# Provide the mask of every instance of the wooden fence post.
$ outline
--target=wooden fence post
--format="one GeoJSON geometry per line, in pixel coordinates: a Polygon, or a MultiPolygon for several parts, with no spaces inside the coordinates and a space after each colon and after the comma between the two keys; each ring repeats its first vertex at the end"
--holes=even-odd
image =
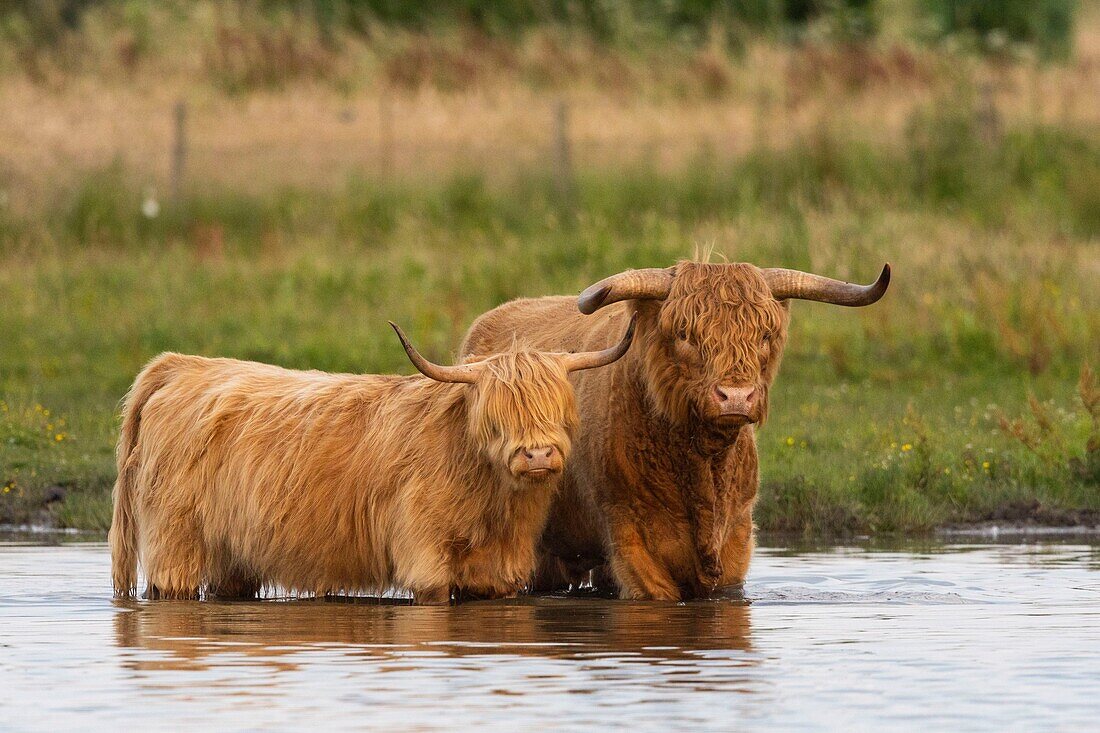
{"type": "Polygon", "coordinates": [[[554,137],[555,135],[555,175],[558,192],[564,208],[571,214],[575,212],[575,185],[569,129],[569,112],[568,103],[564,100],[559,100],[556,107],[554,137]]]}
{"type": "Polygon", "coordinates": [[[384,88],[379,98],[379,158],[381,173],[385,178],[392,178],[395,172],[396,160],[393,101],[391,90],[384,88]]]}
{"type": "Polygon", "coordinates": [[[979,97],[977,115],[978,130],[981,137],[987,145],[994,145],[1000,140],[1001,130],[1001,122],[995,96],[995,90],[992,82],[986,81],[979,86],[979,97]]]}
{"type": "Polygon", "coordinates": [[[186,120],[187,114],[187,107],[185,102],[181,100],[174,107],[174,140],[172,152],[172,162],[170,176],[170,188],[173,201],[177,203],[181,200],[187,154],[186,120]]]}

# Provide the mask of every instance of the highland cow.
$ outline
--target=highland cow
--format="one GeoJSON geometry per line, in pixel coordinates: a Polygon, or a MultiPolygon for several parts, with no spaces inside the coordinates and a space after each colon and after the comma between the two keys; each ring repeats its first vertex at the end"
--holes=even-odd
{"type": "Polygon", "coordinates": [[[702,596],[743,583],[754,545],[752,513],[758,486],[758,465],[753,425],[763,422],[788,331],[790,298],[852,306],[876,303],[888,287],[890,272],[888,264],[873,285],[863,287],[793,270],[760,268],[747,264],[712,264],[684,261],[671,268],[627,271],[593,284],[579,296],[512,300],[481,316],[471,327],[460,351],[473,354],[500,348],[519,336],[536,349],[598,343],[636,314],[639,346],[612,368],[574,377],[580,417],[573,453],[540,544],[540,566],[533,589],[557,589],[582,582],[595,570],[597,581],[610,581],[625,598],[672,599],[702,596]]]}
{"type": "Polygon", "coordinates": [[[418,603],[446,603],[454,598],[510,596],[525,586],[536,564],[536,543],[570,447],[578,415],[567,373],[609,365],[626,353],[633,335],[633,322],[617,346],[587,353],[545,353],[517,347],[454,366],[438,366],[421,357],[394,325],[411,361],[425,377],[332,374],[289,370],[257,363],[171,354],[156,357],[139,375],[124,405],[110,541],[115,592],[127,596],[136,591],[139,557],[150,598],[252,597],[265,585],[313,595],[407,589],[418,603]]]}

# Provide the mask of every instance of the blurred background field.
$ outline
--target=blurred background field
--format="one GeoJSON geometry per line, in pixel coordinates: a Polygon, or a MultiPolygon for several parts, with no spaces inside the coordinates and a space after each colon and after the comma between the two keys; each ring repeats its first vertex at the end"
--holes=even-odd
{"type": "Polygon", "coordinates": [[[869,282],[885,260],[895,267],[892,289],[881,303],[859,311],[798,302],[770,419],[760,432],[763,484],[757,522],[766,529],[812,532],[910,531],[989,519],[1054,523],[1096,522],[1100,508],[1100,390],[1095,375],[1100,348],[1100,4],[1065,0],[807,0],[434,3],[331,1],[222,3],[9,0],[0,10],[0,521],[102,528],[108,524],[118,403],[142,363],[164,350],[250,358],[297,368],[356,371],[411,371],[385,320],[401,322],[430,357],[447,360],[474,316],[513,296],[576,292],[607,274],[713,251],[713,256],[869,282]]]}

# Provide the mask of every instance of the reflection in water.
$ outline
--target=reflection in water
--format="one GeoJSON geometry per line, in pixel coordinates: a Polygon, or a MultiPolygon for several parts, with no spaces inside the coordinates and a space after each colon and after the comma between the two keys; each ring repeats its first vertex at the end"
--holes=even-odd
{"type": "MultiPolygon", "coordinates": [[[[115,636],[118,647],[163,652],[168,656],[133,656],[124,663],[132,669],[204,669],[219,662],[219,655],[243,655],[280,669],[295,669],[294,654],[309,649],[337,649],[347,656],[393,660],[415,650],[456,657],[494,655],[571,659],[621,656],[647,662],[693,658],[705,650],[750,652],[750,607],[725,601],[684,604],[630,603],[607,600],[550,597],[470,603],[451,608],[318,600],[266,601],[245,603],[116,601],[115,636]]],[[[745,654],[744,664],[752,664],[754,657],[745,654]]]]}
{"type": "Polygon", "coordinates": [[[1100,543],[1067,539],[984,544],[974,541],[802,549],[760,547],[744,592],[753,606],[729,600],[683,604],[629,602],[581,596],[470,603],[451,608],[415,607],[387,602],[272,599],[245,603],[112,601],[108,551],[102,543],[51,547],[0,543],[0,729],[41,731],[111,729],[132,714],[174,730],[281,730],[323,726],[324,730],[478,728],[480,733],[531,728],[726,731],[732,729],[1094,729],[1100,713],[1095,661],[1100,657],[1100,543]]]}

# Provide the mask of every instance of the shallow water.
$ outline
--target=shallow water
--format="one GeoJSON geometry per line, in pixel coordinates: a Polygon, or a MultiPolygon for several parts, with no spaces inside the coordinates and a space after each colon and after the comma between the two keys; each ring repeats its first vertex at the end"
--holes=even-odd
{"type": "Polygon", "coordinates": [[[886,550],[856,546],[802,551],[761,547],[745,590],[751,604],[726,601],[671,604],[554,597],[437,608],[327,601],[197,602],[117,602],[110,598],[109,559],[104,544],[0,543],[0,730],[96,729],[139,720],[163,729],[256,730],[324,725],[326,729],[518,728],[590,729],[611,724],[639,729],[847,728],[1094,729],[1100,719],[1100,544],[1083,539],[1021,544],[927,544],[886,550]]]}

